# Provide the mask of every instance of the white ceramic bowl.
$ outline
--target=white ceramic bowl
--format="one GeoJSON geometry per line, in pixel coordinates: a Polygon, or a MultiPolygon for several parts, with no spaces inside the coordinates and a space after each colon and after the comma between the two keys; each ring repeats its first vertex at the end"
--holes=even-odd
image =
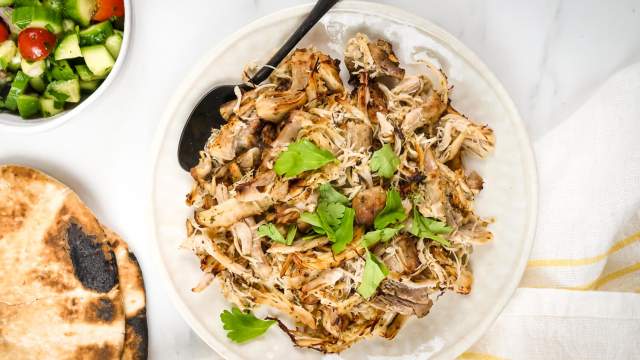
{"type": "Polygon", "coordinates": [[[111,71],[107,77],[98,88],[81,102],[72,108],[54,116],[46,118],[23,119],[18,115],[6,112],[0,112],[0,131],[6,131],[22,133],[31,133],[45,131],[59,126],[74,117],[87,107],[103,94],[110,85],[119,72],[122,65],[125,60],[130,39],[131,26],[132,20],[132,11],[131,0],[124,0],[125,12],[123,39],[119,55],[111,71]]]}
{"type": "MultiPolygon", "coordinates": [[[[362,2],[340,2],[309,34],[299,46],[313,45],[339,59],[346,40],[360,30],[375,38],[381,36],[391,41],[402,64],[408,64],[416,54],[426,54],[444,68],[454,89],[452,95],[454,106],[479,121],[488,123],[495,130],[497,145],[495,152],[486,160],[467,162],[485,178],[485,188],[476,201],[477,212],[483,217],[495,217],[496,221],[491,227],[496,239],[488,245],[476,247],[471,259],[475,280],[472,293],[467,296],[447,294],[439,299],[428,316],[422,319],[411,319],[393,341],[376,338],[365,339],[344,352],[331,358],[358,359],[447,359],[455,357],[471,346],[491,324],[506,304],[518,284],[528,257],[534,233],[537,207],[537,187],[534,158],[526,132],[512,101],[489,69],[467,48],[451,35],[426,20],[392,7],[362,2]]],[[[159,273],[163,276],[170,296],[181,314],[199,336],[222,356],[229,359],[318,359],[326,356],[312,350],[295,348],[288,337],[276,327],[271,328],[266,335],[244,345],[237,345],[227,339],[218,315],[230,305],[222,296],[216,283],[201,293],[192,293],[191,289],[201,277],[198,260],[189,252],[177,248],[185,235],[185,220],[191,213],[183,201],[191,186],[191,177],[179,167],[176,154],[179,136],[188,115],[203,94],[215,84],[237,84],[244,63],[268,58],[271,52],[280,46],[309,10],[309,5],[284,10],[255,21],[223,41],[204,57],[202,61],[183,82],[168,105],[154,143],[154,169],[151,181],[151,232],[155,237],[155,254],[159,273]]],[[[407,66],[409,72],[415,72],[416,66],[407,66]]]]}

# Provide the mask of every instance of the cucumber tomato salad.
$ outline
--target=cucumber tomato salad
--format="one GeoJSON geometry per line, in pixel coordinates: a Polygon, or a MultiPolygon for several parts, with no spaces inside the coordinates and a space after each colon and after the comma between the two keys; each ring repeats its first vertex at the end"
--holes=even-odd
{"type": "Polygon", "coordinates": [[[75,105],[96,90],[112,69],[118,56],[123,38],[124,16],[124,0],[0,0],[0,110],[19,114],[24,119],[53,116],[75,105]]]}

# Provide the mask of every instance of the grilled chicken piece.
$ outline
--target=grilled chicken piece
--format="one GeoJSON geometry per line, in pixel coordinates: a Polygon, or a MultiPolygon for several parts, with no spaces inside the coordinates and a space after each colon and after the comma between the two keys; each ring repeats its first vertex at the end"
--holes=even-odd
{"type": "Polygon", "coordinates": [[[274,202],[274,196],[269,191],[277,188],[274,183],[275,173],[270,171],[260,175],[253,180],[249,182],[236,186],[237,195],[208,209],[195,213],[195,219],[201,225],[216,228],[222,227],[224,228],[232,225],[238,221],[247,217],[259,214],[268,209],[274,202]]]}
{"type": "Polygon", "coordinates": [[[371,301],[372,305],[384,311],[389,311],[405,315],[415,315],[420,318],[426,316],[432,307],[432,303],[424,304],[415,303],[389,294],[381,294],[374,297],[371,301]]]}
{"type": "Polygon", "coordinates": [[[481,176],[475,171],[473,171],[466,177],[466,181],[470,189],[476,194],[480,192],[483,188],[483,180],[481,176]]]}
{"type": "Polygon", "coordinates": [[[235,158],[237,154],[242,152],[257,144],[257,138],[256,136],[261,128],[261,124],[259,119],[252,119],[248,121],[243,120],[236,116],[232,116],[230,121],[222,127],[218,133],[213,135],[206,145],[205,150],[217,164],[223,164],[235,158]]]}
{"type": "Polygon", "coordinates": [[[277,156],[286,146],[297,138],[299,132],[304,128],[312,125],[320,119],[316,116],[300,110],[295,110],[290,114],[289,118],[276,138],[270,145],[269,149],[265,151],[260,167],[260,171],[271,169],[277,156]]]}
{"type": "Polygon", "coordinates": [[[302,107],[307,101],[307,94],[303,91],[281,91],[274,90],[270,91],[266,91],[257,98],[255,106],[256,106],[257,115],[263,120],[273,122],[279,122],[290,112],[295,109],[302,107]]]}
{"type": "Polygon", "coordinates": [[[400,68],[398,59],[394,53],[390,43],[380,39],[379,39],[374,43],[368,43],[368,47],[374,62],[378,67],[377,71],[383,75],[392,77],[402,81],[405,73],[404,69],[400,68]]]}
{"type": "Polygon", "coordinates": [[[353,208],[355,211],[355,215],[357,223],[363,225],[372,225],[376,216],[384,207],[386,202],[386,191],[381,187],[377,186],[377,187],[370,188],[359,192],[354,198],[352,202],[353,208]]]}
{"type": "Polygon", "coordinates": [[[402,272],[408,274],[412,273],[416,270],[420,263],[416,246],[416,239],[404,234],[402,235],[397,237],[393,240],[392,245],[395,250],[395,255],[399,262],[402,267],[402,272]]]}
{"type": "Polygon", "coordinates": [[[405,70],[399,67],[399,61],[393,52],[391,44],[383,40],[378,40],[374,43],[370,42],[369,37],[359,32],[355,37],[349,40],[344,54],[345,58],[345,63],[350,73],[354,74],[363,72],[368,74],[372,79],[381,76],[387,76],[401,80],[404,76],[405,70]]]}
{"type": "Polygon", "coordinates": [[[354,150],[365,151],[371,146],[372,142],[372,130],[370,126],[366,124],[352,121],[347,123],[347,136],[351,145],[354,150]]]}
{"type": "Polygon", "coordinates": [[[495,145],[495,138],[492,130],[487,126],[476,123],[460,115],[454,114],[446,114],[440,121],[439,126],[442,130],[438,132],[438,145],[436,149],[439,161],[444,163],[451,159],[462,149],[475,155],[480,158],[486,157],[493,149],[495,145]]]}

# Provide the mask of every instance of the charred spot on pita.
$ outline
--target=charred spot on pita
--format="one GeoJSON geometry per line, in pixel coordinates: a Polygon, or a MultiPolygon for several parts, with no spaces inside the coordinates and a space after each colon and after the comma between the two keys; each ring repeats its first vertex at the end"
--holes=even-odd
{"type": "Polygon", "coordinates": [[[75,275],[84,287],[98,292],[105,293],[111,290],[118,283],[118,278],[117,267],[114,254],[111,249],[105,249],[102,243],[98,242],[95,236],[87,235],[78,224],[71,222],[67,230],[67,239],[69,247],[69,252],[73,266],[75,275]]]}
{"type": "Polygon", "coordinates": [[[146,359],[148,355],[148,332],[146,316],[146,311],[143,309],[133,317],[126,319],[126,324],[125,345],[129,348],[124,350],[127,352],[135,359],[146,359]]]}

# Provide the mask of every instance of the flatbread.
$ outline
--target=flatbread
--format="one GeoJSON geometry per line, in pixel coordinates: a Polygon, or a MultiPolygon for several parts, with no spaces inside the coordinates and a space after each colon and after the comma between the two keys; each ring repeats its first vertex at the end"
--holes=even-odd
{"type": "Polygon", "coordinates": [[[148,352],[148,333],[146,315],[146,299],[142,272],[135,256],[128,248],[127,244],[115,233],[110,230],[105,228],[107,239],[114,251],[118,267],[121,291],[123,298],[125,318],[125,336],[123,353],[121,358],[124,360],[133,360],[146,359],[148,352]]]}
{"type": "Polygon", "coordinates": [[[123,353],[125,338],[125,304],[118,274],[117,256],[108,241],[107,235],[93,214],[72,191],[56,180],[36,170],[20,166],[0,166],[0,274],[0,342],[0,358],[28,359],[119,359],[123,353]]]}

